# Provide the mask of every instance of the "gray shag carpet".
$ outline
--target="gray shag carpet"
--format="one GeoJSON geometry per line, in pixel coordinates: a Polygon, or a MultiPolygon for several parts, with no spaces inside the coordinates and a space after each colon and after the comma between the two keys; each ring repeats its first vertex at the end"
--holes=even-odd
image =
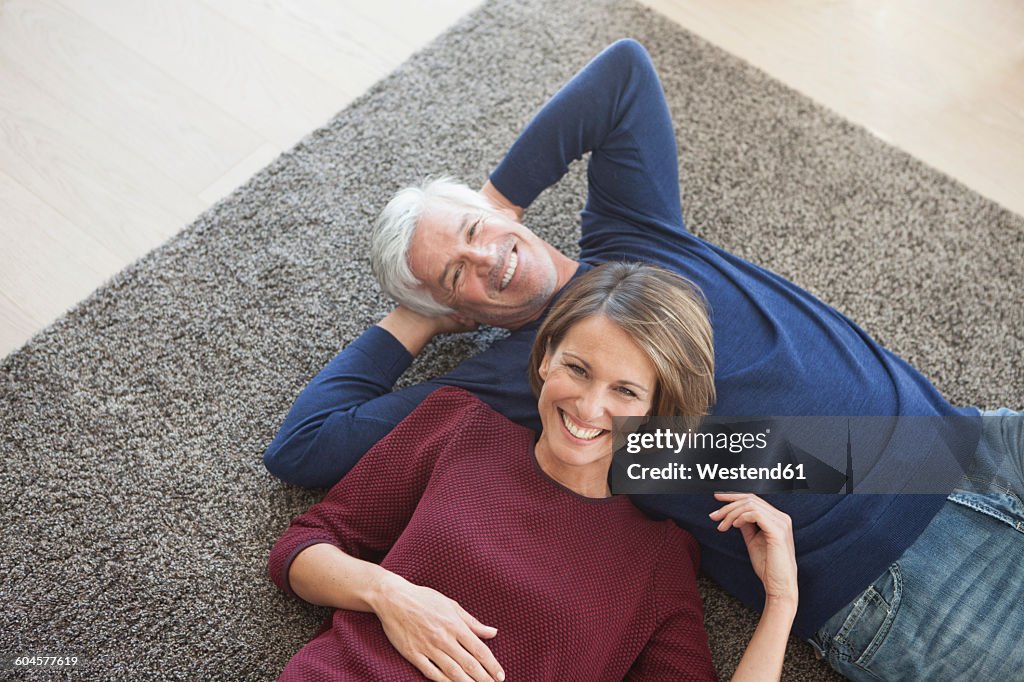
{"type": "MultiPolygon", "coordinates": [[[[393,191],[425,175],[446,172],[479,186],[536,107],[602,47],[620,37],[636,37],[648,47],[660,71],[678,131],[685,217],[695,233],[792,279],[850,316],[925,373],[953,403],[992,406],[1024,403],[1024,221],[660,17],[627,0],[486,3],[162,247],[127,269],[0,364],[0,654],[79,655],[92,663],[69,676],[96,679],[270,679],[314,632],[325,612],[286,598],[266,579],[265,557],[289,520],[323,493],[285,486],[265,472],[260,458],[297,393],[336,352],[389,309],[368,271],[368,225],[393,191]]],[[[527,212],[527,223],[568,253],[573,253],[585,185],[582,165],[527,212]]],[[[729,677],[756,620],[754,615],[705,581],[707,619],[718,670],[729,677]]],[[[411,382],[444,370],[494,337],[484,334],[435,343],[403,380],[411,382]]],[[[784,679],[833,679],[806,644],[792,640],[784,679]]]]}

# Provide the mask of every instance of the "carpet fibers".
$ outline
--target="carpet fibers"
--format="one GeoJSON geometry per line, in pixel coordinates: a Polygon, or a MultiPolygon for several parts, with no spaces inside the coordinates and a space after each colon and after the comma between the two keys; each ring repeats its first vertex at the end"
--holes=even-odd
{"type": "MultiPolygon", "coordinates": [[[[283,485],[264,471],[260,457],[298,391],[339,349],[390,309],[369,273],[366,238],[371,220],[395,188],[442,171],[479,186],[536,107],[609,41],[631,35],[647,45],[662,76],[678,132],[686,221],[697,234],[782,274],[837,307],[924,372],[953,403],[989,406],[1024,404],[1024,221],[669,22],[629,1],[496,1],[485,4],[163,246],[127,269],[0,364],[0,655],[76,655],[90,661],[67,676],[78,679],[272,679],[315,630],[325,611],[287,599],[266,579],[265,562],[271,545],[290,520],[323,494],[283,485]]],[[[585,183],[582,166],[528,210],[527,223],[567,253],[574,253],[585,183]]],[[[709,583],[702,584],[717,667],[725,678],[732,672],[756,618],[709,583]]],[[[444,370],[494,337],[485,333],[433,344],[402,381],[414,381],[444,370]]],[[[833,676],[804,643],[792,641],[785,679],[820,680],[833,676]]]]}

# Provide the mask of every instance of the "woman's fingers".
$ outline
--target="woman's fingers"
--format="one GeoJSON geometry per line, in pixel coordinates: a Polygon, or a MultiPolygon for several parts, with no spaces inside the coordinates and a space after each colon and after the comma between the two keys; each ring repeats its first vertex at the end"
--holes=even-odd
{"type": "Polygon", "coordinates": [[[376,612],[387,636],[398,652],[430,679],[442,679],[460,682],[502,682],[504,674],[494,655],[480,637],[492,638],[497,632],[495,628],[484,625],[466,611],[455,601],[432,589],[415,585],[405,581],[390,593],[390,598],[378,605],[376,612]]]}
{"type": "Polygon", "coordinates": [[[474,665],[475,659],[471,662],[472,657],[463,649],[461,653],[453,651],[436,650],[430,657],[435,666],[443,673],[445,679],[454,682],[488,682],[493,679],[478,664],[474,665]]]}
{"type": "MultiPolygon", "coordinates": [[[[441,644],[410,659],[413,664],[429,679],[456,682],[491,682],[504,679],[503,671],[500,676],[490,674],[478,660],[479,651],[475,654],[471,652],[458,640],[452,640],[441,644]]],[[[475,636],[471,635],[477,644],[486,648],[475,636]]]]}
{"type": "Polygon", "coordinates": [[[745,543],[749,546],[756,536],[759,531],[751,524],[744,524],[739,527],[745,543]]]}
{"type": "Polygon", "coordinates": [[[471,631],[479,637],[488,638],[494,637],[497,633],[497,629],[491,626],[486,626],[460,606],[456,604],[457,611],[471,631]]]}
{"type": "MultiPolygon", "coordinates": [[[[442,641],[438,642],[427,655],[446,677],[454,682],[491,682],[504,680],[504,673],[490,650],[464,620],[451,634],[442,641]]],[[[456,606],[456,612],[464,619],[471,616],[460,607],[456,606]]],[[[496,634],[496,629],[483,626],[473,619],[479,627],[491,630],[496,634]]]]}
{"type": "Polygon", "coordinates": [[[708,515],[714,520],[719,521],[718,529],[723,532],[734,526],[743,525],[736,522],[745,518],[745,523],[757,523],[772,535],[776,535],[787,530],[791,525],[790,517],[777,509],[756,495],[749,493],[715,493],[716,500],[728,502],[724,506],[708,515]],[[754,516],[743,516],[751,512],[755,512],[754,516]]]}
{"type": "Polygon", "coordinates": [[[438,667],[434,663],[428,656],[421,654],[416,657],[408,659],[421,673],[425,678],[434,682],[452,682],[450,678],[438,667]]]}
{"type": "Polygon", "coordinates": [[[418,654],[407,659],[411,663],[419,670],[424,677],[432,682],[450,682],[449,678],[425,655],[418,654]]]}
{"type": "Polygon", "coordinates": [[[747,496],[729,503],[709,515],[714,520],[719,521],[718,530],[725,531],[732,527],[736,519],[752,507],[752,502],[747,496]]]}
{"type": "Polygon", "coordinates": [[[728,503],[713,512],[709,515],[712,519],[718,520],[724,518],[730,511],[747,505],[753,496],[745,493],[715,493],[715,498],[720,501],[728,503]]]}
{"type": "Polygon", "coordinates": [[[483,624],[459,605],[457,609],[469,629],[469,636],[461,639],[460,642],[478,664],[485,670],[488,675],[487,679],[502,681],[506,678],[503,670],[488,646],[482,642],[480,638],[493,638],[497,633],[497,629],[483,624]]]}
{"type": "Polygon", "coordinates": [[[718,530],[723,532],[733,527],[740,516],[747,512],[747,507],[744,505],[730,509],[722,518],[718,526],[718,530]]]}
{"type": "Polygon", "coordinates": [[[786,521],[789,517],[780,513],[775,515],[768,510],[752,506],[739,510],[732,522],[733,526],[743,526],[746,524],[756,524],[765,532],[771,536],[779,536],[785,531],[786,521]]]}
{"type": "Polygon", "coordinates": [[[716,499],[727,504],[710,514],[712,519],[720,521],[718,528],[723,531],[733,528],[739,529],[745,542],[754,572],[761,579],[767,598],[780,599],[795,603],[798,597],[797,568],[791,518],[768,503],[755,495],[738,493],[716,494],[716,499]]]}

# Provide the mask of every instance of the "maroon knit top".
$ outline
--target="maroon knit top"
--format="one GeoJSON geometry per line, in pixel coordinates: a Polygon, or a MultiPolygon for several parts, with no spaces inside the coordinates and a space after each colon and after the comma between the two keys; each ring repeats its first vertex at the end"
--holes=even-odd
{"type": "MultiPolygon", "coordinates": [[[[361,459],[321,502],[296,519],[273,548],[269,561],[270,576],[280,588],[291,593],[287,577],[291,562],[300,551],[315,543],[329,543],[356,557],[374,561],[414,583],[434,589],[451,598],[486,625],[497,627],[498,635],[486,641],[511,681],[704,680],[715,679],[696,581],[698,544],[671,521],[654,522],[637,510],[625,496],[596,499],[582,497],[549,478],[535,462],[533,432],[510,422],[463,389],[443,388],[436,391],[361,459]]],[[[330,624],[291,659],[281,676],[287,680],[421,680],[419,672],[392,648],[375,614],[335,610],[330,624]]]]}

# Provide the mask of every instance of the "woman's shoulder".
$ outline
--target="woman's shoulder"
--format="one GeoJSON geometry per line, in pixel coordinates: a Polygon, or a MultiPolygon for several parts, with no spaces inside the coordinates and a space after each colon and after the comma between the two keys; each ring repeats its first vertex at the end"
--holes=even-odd
{"type": "Polygon", "coordinates": [[[416,409],[416,411],[427,409],[457,409],[484,404],[474,394],[465,389],[452,386],[442,386],[429,393],[416,409]]]}
{"type": "Polygon", "coordinates": [[[454,458],[462,463],[475,452],[487,451],[489,444],[512,442],[522,444],[529,443],[532,432],[507,420],[470,392],[460,388],[445,386],[431,392],[390,432],[373,447],[368,455],[391,457],[396,453],[418,452],[435,468],[443,462],[454,458]]]}
{"type": "Polygon", "coordinates": [[[435,423],[441,421],[446,422],[459,421],[481,413],[482,409],[490,409],[472,393],[464,389],[448,386],[443,386],[433,391],[406,417],[406,421],[412,421],[421,424],[427,422],[435,423]]]}
{"type": "Polygon", "coordinates": [[[421,418],[444,418],[457,421],[471,423],[477,426],[486,426],[504,431],[516,431],[521,430],[527,433],[532,433],[530,430],[513,422],[495,410],[470,391],[455,386],[442,386],[429,394],[410,416],[415,415],[421,418]]]}

